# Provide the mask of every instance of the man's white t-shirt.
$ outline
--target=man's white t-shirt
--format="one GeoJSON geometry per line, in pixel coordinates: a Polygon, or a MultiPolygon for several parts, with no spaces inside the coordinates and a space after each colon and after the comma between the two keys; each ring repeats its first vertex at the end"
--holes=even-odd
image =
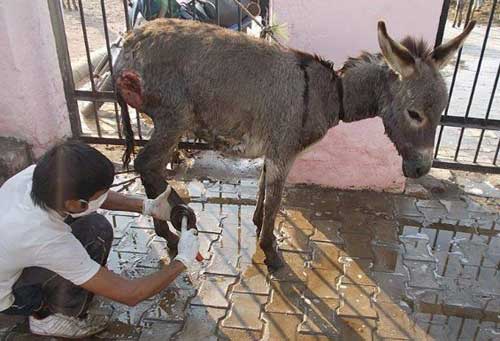
{"type": "Polygon", "coordinates": [[[70,226],[64,223],[63,218],[54,211],[47,211],[35,206],[30,196],[34,166],[33,164],[7,181],[0,189],[0,312],[9,308],[13,303],[12,287],[20,276],[24,268],[33,266],[45,268],[54,272],[77,285],[81,285],[91,279],[100,268],[99,264],[92,260],[82,245],[72,233],[70,226]]]}

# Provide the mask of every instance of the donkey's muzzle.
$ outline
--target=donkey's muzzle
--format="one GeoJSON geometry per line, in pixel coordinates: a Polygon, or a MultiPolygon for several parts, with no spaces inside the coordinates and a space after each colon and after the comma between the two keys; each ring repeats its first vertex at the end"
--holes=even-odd
{"type": "Polygon", "coordinates": [[[404,160],[403,163],[403,172],[405,177],[414,178],[418,178],[427,174],[430,170],[432,166],[432,161],[414,160],[404,160]]]}

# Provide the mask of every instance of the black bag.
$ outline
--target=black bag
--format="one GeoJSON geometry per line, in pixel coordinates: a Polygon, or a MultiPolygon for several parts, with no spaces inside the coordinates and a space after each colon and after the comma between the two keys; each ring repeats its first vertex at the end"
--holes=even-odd
{"type": "MultiPolygon", "coordinates": [[[[216,24],[217,22],[216,0],[193,0],[180,4],[175,0],[133,0],[131,3],[131,11],[129,15],[133,27],[139,13],[147,20],[153,20],[161,16],[193,20],[195,19],[204,22],[216,24]]],[[[220,25],[227,28],[238,29],[239,17],[238,4],[232,0],[219,0],[219,11],[220,25]]],[[[243,29],[251,24],[251,19],[242,9],[241,13],[243,29]]],[[[239,0],[242,5],[247,6],[253,1],[251,0],[239,0]]]]}
{"type": "MultiPolygon", "coordinates": [[[[181,5],[181,17],[187,19],[196,19],[204,22],[217,23],[216,0],[193,0],[189,2],[181,5]]],[[[237,27],[239,19],[238,4],[232,0],[219,0],[219,11],[220,25],[227,28],[233,28],[237,27]]],[[[242,26],[248,26],[250,19],[245,11],[241,10],[242,26]]],[[[240,3],[246,7],[251,2],[251,0],[241,0],[240,3]]]]}
{"type": "Polygon", "coordinates": [[[135,24],[137,17],[139,13],[147,20],[153,20],[159,17],[180,17],[180,6],[176,0],[134,0],[130,2],[131,11],[130,18],[132,24],[135,24]]]}

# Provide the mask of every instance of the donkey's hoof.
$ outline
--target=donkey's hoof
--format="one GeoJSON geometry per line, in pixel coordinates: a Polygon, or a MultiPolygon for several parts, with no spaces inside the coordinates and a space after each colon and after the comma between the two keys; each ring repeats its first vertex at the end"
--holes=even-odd
{"type": "Polygon", "coordinates": [[[176,170],[166,169],[163,174],[165,179],[170,180],[174,178],[176,174],[176,170]]]}
{"type": "Polygon", "coordinates": [[[176,235],[172,233],[169,233],[165,238],[167,242],[167,246],[171,255],[176,255],[178,251],[178,249],[179,237],[176,235]]]}
{"type": "Polygon", "coordinates": [[[267,255],[265,261],[264,260],[265,263],[268,267],[270,271],[274,271],[279,269],[283,267],[284,266],[284,262],[281,257],[278,253],[274,253],[273,255],[267,255]]]}
{"type": "Polygon", "coordinates": [[[169,240],[168,242],[167,240],[167,246],[170,252],[177,254],[178,250],[178,240],[176,241],[169,240]]]}

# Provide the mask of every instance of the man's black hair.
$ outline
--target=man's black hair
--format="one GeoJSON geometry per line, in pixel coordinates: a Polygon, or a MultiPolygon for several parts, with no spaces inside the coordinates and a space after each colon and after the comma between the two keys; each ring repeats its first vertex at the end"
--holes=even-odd
{"type": "Polygon", "coordinates": [[[31,197],[35,204],[45,209],[49,209],[59,210],[64,208],[64,202],[67,200],[75,200],[82,199],[87,201],[96,193],[102,190],[109,189],[113,181],[115,173],[113,164],[107,157],[97,150],[83,143],[75,141],[68,141],[57,145],[45,153],[37,163],[33,175],[31,197]]]}

